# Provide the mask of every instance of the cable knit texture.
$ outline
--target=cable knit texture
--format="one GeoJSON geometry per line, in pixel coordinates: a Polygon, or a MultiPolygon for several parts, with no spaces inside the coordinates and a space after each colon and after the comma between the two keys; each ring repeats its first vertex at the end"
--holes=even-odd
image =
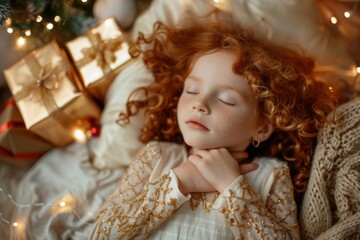
{"type": "Polygon", "coordinates": [[[318,143],[316,147],[312,169],[308,186],[302,205],[300,217],[301,231],[304,239],[331,240],[356,239],[360,239],[360,97],[340,106],[337,110],[337,119],[336,123],[326,126],[318,135],[318,143]]]}

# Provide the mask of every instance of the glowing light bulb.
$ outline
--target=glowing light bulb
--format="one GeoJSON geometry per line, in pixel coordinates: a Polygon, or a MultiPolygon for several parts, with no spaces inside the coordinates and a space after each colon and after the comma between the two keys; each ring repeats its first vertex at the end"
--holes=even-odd
{"type": "Polygon", "coordinates": [[[78,142],[85,142],[86,140],[86,135],[84,131],[80,129],[76,129],[75,131],[74,129],[73,135],[74,139],[78,142]]]}
{"type": "Polygon", "coordinates": [[[344,11],[344,15],[347,19],[348,18],[351,16],[350,12],[346,11],[345,13],[344,11]]]}
{"type": "Polygon", "coordinates": [[[67,204],[63,201],[62,201],[58,204],[62,207],[63,207],[67,204]]]}
{"type": "Polygon", "coordinates": [[[12,224],[14,227],[18,227],[18,224],[19,223],[15,222],[12,224]]]}
{"type": "Polygon", "coordinates": [[[219,0],[213,0],[214,3],[219,3],[221,1],[219,0]]]}
{"type": "Polygon", "coordinates": [[[41,22],[43,18],[39,15],[35,18],[36,22],[41,22]]]}
{"type": "Polygon", "coordinates": [[[12,22],[11,18],[7,18],[5,21],[5,26],[8,26],[12,24],[12,22]]]}
{"type": "Polygon", "coordinates": [[[357,67],[356,70],[357,73],[360,74],[360,67],[357,67]]]}
{"type": "Polygon", "coordinates": [[[29,29],[25,31],[25,35],[28,36],[32,35],[31,34],[31,29],[30,31],[29,29]]]}
{"type": "Polygon", "coordinates": [[[59,16],[55,16],[54,19],[55,22],[60,22],[61,21],[61,17],[59,16]]]}
{"type": "Polygon", "coordinates": [[[18,47],[21,47],[25,45],[26,43],[26,39],[24,37],[21,36],[17,39],[16,43],[18,47]]]}
{"type": "Polygon", "coordinates": [[[111,19],[106,19],[104,23],[104,24],[106,27],[110,27],[112,24],[112,23],[111,19]]]}
{"type": "Polygon", "coordinates": [[[82,0],[83,3],[86,3],[88,1],[86,0],[82,0]]]}
{"type": "Polygon", "coordinates": [[[330,19],[332,24],[336,24],[337,22],[337,18],[333,16],[334,17],[330,17],[332,18],[330,19]]]}
{"type": "Polygon", "coordinates": [[[11,34],[12,32],[13,34],[13,29],[9,27],[8,29],[7,27],[7,32],[11,34]]]}
{"type": "Polygon", "coordinates": [[[53,29],[54,25],[52,23],[48,23],[46,26],[48,30],[49,28],[49,30],[53,29]]]}

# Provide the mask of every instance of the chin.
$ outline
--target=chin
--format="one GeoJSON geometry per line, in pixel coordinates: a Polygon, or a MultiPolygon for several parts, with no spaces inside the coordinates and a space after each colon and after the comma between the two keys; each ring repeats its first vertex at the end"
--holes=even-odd
{"type": "Polygon", "coordinates": [[[216,145],[216,144],[194,139],[184,139],[185,143],[189,146],[195,148],[203,150],[206,149],[211,149],[217,148],[221,147],[216,145]]]}

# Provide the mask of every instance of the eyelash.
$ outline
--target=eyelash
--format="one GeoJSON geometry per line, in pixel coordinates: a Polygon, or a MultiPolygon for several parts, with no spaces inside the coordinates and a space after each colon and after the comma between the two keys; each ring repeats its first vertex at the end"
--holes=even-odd
{"type": "Polygon", "coordinates": [[[226,105],[231,106],[235,106],[235,104],[229,103],[222,100],[218,98],[218,100],[226,105]]]}
{"type": "MultiPolygon", "coordinates": [[[[235,106],[235,104],[229,103],[222,100],[218,98],[218,102],[219,101],[224,104],[228,106],[235,106]]],[[[188,94],[192,95],[199,94],[197,92],[187,91],[185,92],[188,94]]]]}

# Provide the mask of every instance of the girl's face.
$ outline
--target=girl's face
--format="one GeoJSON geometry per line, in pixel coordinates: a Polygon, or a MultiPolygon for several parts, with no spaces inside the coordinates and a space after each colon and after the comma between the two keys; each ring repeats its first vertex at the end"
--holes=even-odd
{"type": "Polygon", "coordinates": [[[224,147],[231,151],[236,151],[245,150],[251,142],[253,138],[257,140],[258,135],[263,127],[257,110],[257,106],[253,92],[245,79],[232,71],[233,59],[233,53],[222,50],[206,55],[202,56],[196,61],[192,70],[189,75],[185,80],[184,88],[178,103],[177,111],[177,115],[179,126],[185,141],[189,146],[200,149],[211,149],[224,147]]]}

